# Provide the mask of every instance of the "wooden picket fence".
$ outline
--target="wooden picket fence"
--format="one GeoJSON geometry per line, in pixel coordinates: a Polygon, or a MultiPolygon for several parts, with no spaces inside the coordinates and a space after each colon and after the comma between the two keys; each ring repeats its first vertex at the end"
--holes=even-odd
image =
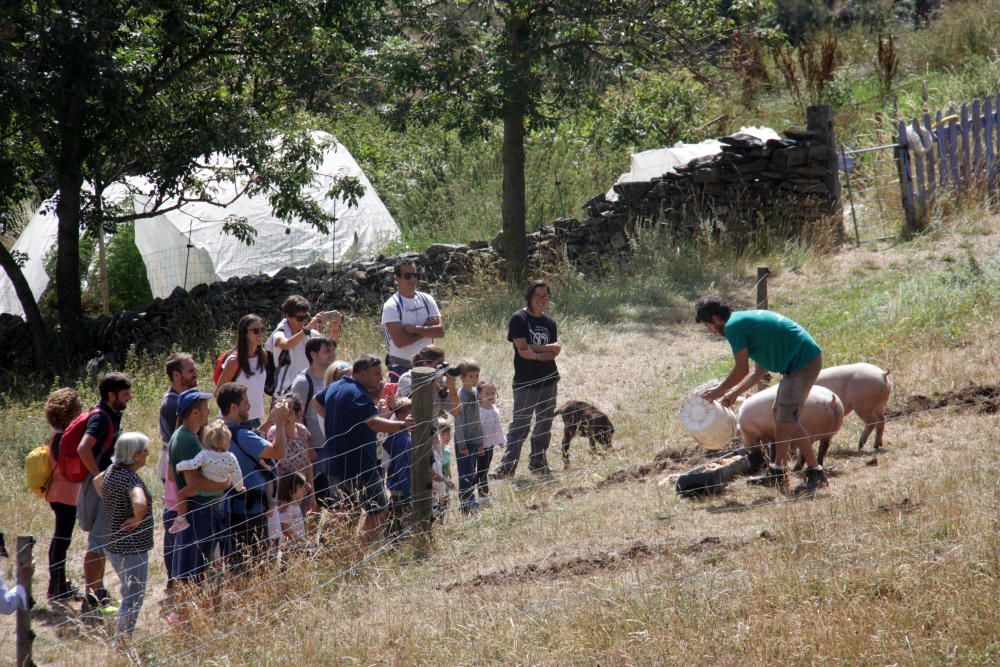
{"type": "Polygon", "coordinates": [[[930,113],[925,113],[922,119],[915,119],[908,125],[903,121],[899,121],[897,150],[903,203],[907,225],[915,229],[925,222],[935,200],[946,190],[960,196],[985,188],[991,192],[995,190],[1000,172],[1000,95],[962,105],[958,110],[938,111],[932,120],[930,113]]]}

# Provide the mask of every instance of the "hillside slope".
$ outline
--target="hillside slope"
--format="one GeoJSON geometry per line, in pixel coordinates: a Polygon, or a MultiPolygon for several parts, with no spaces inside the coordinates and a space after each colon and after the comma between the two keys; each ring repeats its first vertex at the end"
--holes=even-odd
{"type": "MultiPolygon", "coordinates": [[[[860,421],[849,416],[828,460],[832,483],[812,501],[791,501],[738,481],[719,497],[702,501],[680,500],[659,479],[705,460],[675,418],[680,399],[698,382],[729,370],[729,347],[693,324],[689,297],[712,281],[742,306],[754,298],[750,266],[704,263],[702,274],[682,290],[662,257],[658,275],[629,276],[554,293],[554,310],[565,345],[559,399],[584,398],[607,410],[617,426],[613,453],[593,459],[582,440],[573,443],[571,468],[563,471],[557,451],[561,431],[557,419],[550,461],[557,471],[547,483],[523,472],[512,482],[496,482],[493,507],[470,519],[453,513],[437,531],[433,556],[417,561],[408,547],[385,543],[363,558],[333,537],[313,556],[222,596],[221,606],[181,631],[172,631],[156,616],[163,583],[162,566],[156,563],[136,640],[136,656],[143,661],[215,660],[215,664],[838,664],[994,664],[1000,660],[1000,555],[997,416],[1000,400],[1000,361],[994,344],[1000,334],[1000,218],[974,216],[920,240],[894,245],[867,246],[820,257],[785,255],[769,285],[771,307],[802,322],[825,348],[827,365],[866,360],[890,369],[895,387],[884,450],[856,452],[860,421]]],[[[501,413],[510,415],[511,352],[504,338],[505,315],[517,305],[516,296],[486,294],[445,304],[452,326],[444,343],[451,359],[474,356],[501,386],[501,413]]],[[[51,516],[39,501],[18,490],[20,471],[8,457],[0,471],[4,531],[38,536],[36,590],[44,590],[44,553],[51,530],[51,516]]],[[[106,660],[104,644],[43,607],[36,619],[38,664],[106,660]]],[[[140,375],[145,384],[124,425],[154,434],[159,370],[140,375]]],[[[354,322],[342,356],[359,353],[377,340],[374,321],[354,322]]],[[[0,626],[0,654],[13,654],[13,623],[0,626]]]]}

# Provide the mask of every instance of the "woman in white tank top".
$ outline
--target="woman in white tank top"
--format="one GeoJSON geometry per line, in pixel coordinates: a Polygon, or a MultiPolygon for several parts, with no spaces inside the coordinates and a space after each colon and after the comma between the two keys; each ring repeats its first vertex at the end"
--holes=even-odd
{"type": "Polygon", "coordinates": [[[242,317],[238,324],[235,351],[227,357],[217,384],[217,388],[228,382],[238,382],[248,387],[247,397],[250,403],[249,419],[243,425],[253,429],[259,427],[265,416],[264,388],[266,379],[266,353],[262,344],[264,337],[264,321],[258,316],[251,313],[242,317]]]}

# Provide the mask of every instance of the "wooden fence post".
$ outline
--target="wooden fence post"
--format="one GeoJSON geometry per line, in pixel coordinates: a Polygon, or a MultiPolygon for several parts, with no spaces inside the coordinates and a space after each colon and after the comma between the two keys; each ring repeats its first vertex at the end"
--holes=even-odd
{"type": "MultiPolygon", "coordinates": [[[[17,667],[35,667],[32,657],[32,646],[35,635],[31,628],[31,609],[18,609],[16,619],[16,639],[17,667]]],[[[19,569],[32,561],[32,552],[35,541],[32,536],[18,536],[16,543],[16,562],[19,569]]],[[[26,595],[30,605],[31,597],[31,579],[25,583],[26,595]]]]}
{"type": "Polygon", "coordinates": [[[425,553],[429,550],[432,518],[432,502],[433,498],[432,483],[433,445],[436,422],[434,411],[435,399],[435,371],[429,368],[419,367],[411,369],[412,379],[412,414],[416,423],[412,441],[410,474],[411,478],[411,528],[418,551],[425,553]]]}
{"type": "Polygon", "coordinates": [[[826,174],[824,180],[828,193],[829,208],[826,213],[837,221],[836,231],[838,243],[843,243],[844,239],[843,218],[843,209],[841,199],[841,189],[839,177],[839,163],[838,146],[835,135],[832,109],[832,105],[815,105],[807,108],[806,113],[807,127],[808,131],[815,133],[827,147],[826,174]]]}
{"type": "MultiPolygon", "coordinates": [[[[768,289],[769,267],[757,267],[756,297],[756,309],[769,310],[768,289]]],[[[759,381],[757,386],[758,390],[762,390],[768,387],[771,375],[767,374],[759,381]]]]}
{"type": "Polygon", "coordinates": [[[901,193],[906,221],[907,230],[912,232],[917,225],[912,176],[909,158],[909,151],[906,133],[906,126],[905,121],[899,120],[897,146],[894,150],[901,189],[901,193]]]}

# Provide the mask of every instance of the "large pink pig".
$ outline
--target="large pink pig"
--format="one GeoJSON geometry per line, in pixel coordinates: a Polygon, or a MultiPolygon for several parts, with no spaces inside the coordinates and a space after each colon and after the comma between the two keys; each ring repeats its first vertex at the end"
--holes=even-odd
{"type": "MultiPolygon", "coordinates": [[[[810,436],[809,446],[818,440],[820,445],[817,455],[818,462],[821,466],[830,446],[832,438],[841,427],[844,415],[844,407],[839,398],[831,391],[823,387],[813,386],[800,415],[799,422],[810,436]]],[[[775,436],[773,406],[777,393],[777,384],[749,397],[740,408],[738,416],[738,426],[745,444],[748,448],[773,443],[775,436]]],[[[802,464],[802,458],[800,454],[799,468],[802,464]]]]}
{"type": "Polygon", "coordinates": [[[822,369],[814,385],[825,387],[837,395],[843,404],[845,416],[853,411],[864,421],[865,426],[858,443],[858,450],[862,449],[871,432],[875,429],[875,439],[874,446],[876,450],[881,448],[885,421],[885,409],[891,393],[891,384],[888,372],[874,365],[866,363],[856,363],[822,369]]]}

